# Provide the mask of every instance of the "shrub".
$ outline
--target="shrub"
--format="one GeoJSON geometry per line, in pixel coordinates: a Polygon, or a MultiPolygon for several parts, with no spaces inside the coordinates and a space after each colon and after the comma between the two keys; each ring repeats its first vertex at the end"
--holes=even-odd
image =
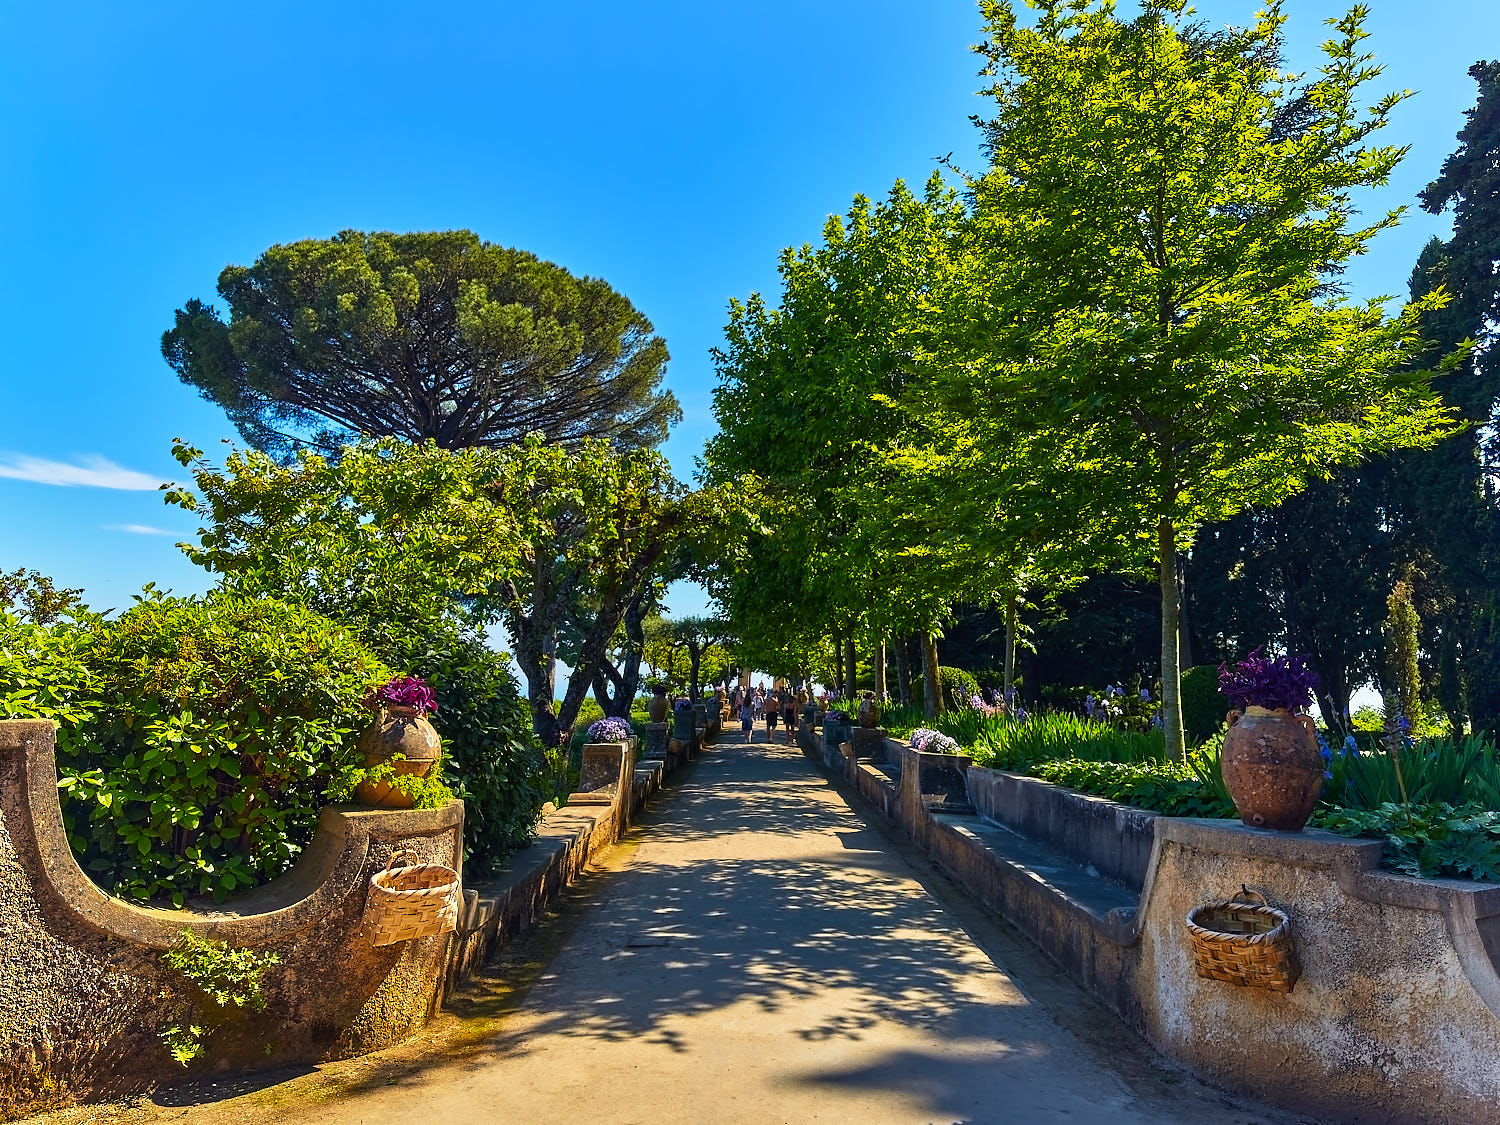
{"type": "Polygon", "coordinates": [[[0,610],[0,718],[27,718],[50,719],[59,724],[58,747],[60,754],[75,753],[75,733],[91,722],[98,707],[98,678],[87,663],[94,621],[86,620],[63,622],[48,628],[0,610]]]}
{"type": "Polygon", "coordinates": [[[94,878],[117,892],[141,899],[168,894],[179,906],[189,893],[212,893],[216,899],[284,872],[314,832],[326,790],[354,765],[352,737],[369,720],[359,701],[372,687],[390,678],[390,672],[351,634],[310,610],[278,601],[219,593],[198,600],[148,596],[117,620],[96,623],[82,654],[95,680],[97,703],[66,720],[59,764],[70,842],[94,878]]]}
{"type": "Polygon", "coordinates": [[[489,874],[510,854],[530,842],[545,797],[542,784],[543,754],[532,727],[529,709],[522,697],[507,657],[490,649],[478,635],[461,627],[449,625],[393,641],[381,651],[392,664],[427,681],[438,699],[434,724],[444,739],[448,783],[465,804],[465,871],[474,878],[489,874]]]}
{"type": "Polygon", "coordinates": [[[1500,812],[1470,804],[1457,807],[1441,802],[1408,806],[1388,802],[1371,810],[1337,809],[1319,813],[1314,820],[1318,826],[1346,836],[1374,838],[1383,840],[1383,866],[1416,877],[1469,878],[1482,881],[1500,881],[1500,812]]]}
{"type": "Polygon", "coordinates": [[[1220,690],[1218,669],[1211,665],[1200,665],[1184,670],[1181,676],[1181,703],[1185,730],[1189,741],[1194,744],[1200,743],[1224,726],[1225,716],[1230,709],[1228,698],[1220,690]]]}
{"type": "Polygon", "coordinates": [[[1041,779],[1085,793],[1171,816],[1222,818],[1236,816],[1232,806],[1204,784],[1188,765],[1168,762],[1133,763],[1063,760],[1037,764],[1029,773],[1041,779]]]}
{"type": "Polygon", "coordinates": [[[1000,713],[986,714],[971,709],[947,713],[934,721],[934,726],[957,740],[979,765],[1024,772],[1037,762],[1071,759],[1131,763],[1165,760],[1165,749],[1161,731],[1124,731],[1102,720],[1089,719],[1065,712],[1032,715],[1020,720],[1000,713]]]}
{"type": "Polygon", "coordinates": [[[939,666],[939,681],[941,693],[946,707],[950,709],[965,709],[969,707],[971,698],[980,693],[978,681],[971,673],[958,668],[939,666]]]}

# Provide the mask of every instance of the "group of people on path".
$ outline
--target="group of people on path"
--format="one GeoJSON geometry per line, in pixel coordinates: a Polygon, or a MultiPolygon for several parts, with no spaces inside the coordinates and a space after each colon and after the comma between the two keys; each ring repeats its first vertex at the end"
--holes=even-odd
{"type": "Polygon", "coordinates": [[[735,688],[731,696],[731,707],[740,717],[742,732],[749,734],[758,720],[763,718],[767,726],[768,739],[772,738],[779,723],[785,726],[787,742],[791,743],[796,731],[800,712],[811,700],[805,688],[794,692],[788,687],[768,689],[762,684],[750,689],[735,688]]]}

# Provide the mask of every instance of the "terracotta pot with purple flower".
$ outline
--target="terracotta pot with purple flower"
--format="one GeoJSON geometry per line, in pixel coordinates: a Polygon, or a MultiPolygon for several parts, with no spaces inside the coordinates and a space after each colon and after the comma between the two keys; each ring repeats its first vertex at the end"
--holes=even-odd
{"type": "MultiPolygon", "coordinates": [[[[410,676],[393,680],[375,690],[366,700],[367,705],[378,711],[378,718],[360,734],[356,747],[364,754],[367,769],[388,763],[394,776],[427,777],[441,758],[441,739],[426,717],[437,709],[434,693],[420,677],[410,676]]],[[[414,798],[386,780],[366,779],[356,787],[356,797],[363,803],[389,809],[413,808],[414,798]]]]}
{"type": "Polygon", "coordinates": [[[1221,767],[1224,783],[1243,821],[1247,826],[1295,832],[1303,829],[1314,808],[1323,783],[1325,765],[1318,744],[1316,726],[1306,711],[1315,696],[1316,678],[1303,656],[1267,657],[1259,647],[1234,668],[1220,667],[1220,687],[1235,709],[1227,715],[1229,725],[1222,751],[1221,767]]]}

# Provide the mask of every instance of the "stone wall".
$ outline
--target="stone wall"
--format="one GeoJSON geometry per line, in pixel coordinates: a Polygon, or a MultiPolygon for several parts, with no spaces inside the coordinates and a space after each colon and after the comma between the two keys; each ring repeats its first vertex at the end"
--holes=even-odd
{"type": "MultiPolygon", "coordinates": [[[[347,1057],[393,1044],[420,1030],[449,994],[500,945],[527,930],[557,893],[626,828],[632,814],[690,754],[636,763],[630,745],[615,744],[609,800],[545,811],[535,844],[512,857],[493,878],[465,888],[458,933],[376,947],[363,927],[370,878],[400,852],[459,868],[464,807],[458,800],[439,810],[389,811],[342,806],[325,809],[316,836],[291,870],[275,881],[208,911],[152,909],[108,896],[79,869],[65,837],[58,797],[51,722],[0,721],[0,1117],[57,1094],[86,1098],[125,1093],[203,1073],[203,1068],[242,1072],[347,1057]],[[184,983],[162,958],[184,930],[281,957],[264,978],[266,1010],[230,1021],[208,1038],[205,1056],[186,1072],[170,1055],[158,1032],[185,1014],[184,983]]],[[[595,765],[608,754],[595,748],[595,765]]]]}
{"type": "Polygon", "coordinates": [[[268,1067],[345,1056],[394,1043],[420,1029],[442,999],[448,938],[433,937],[377,948],[361,935],[369,879],[398,851],[456,868],[461,854],[462,802],[435,810],[394,812],[337,807],[325,809],[316,836],[291,872],[211,913],[141,907],[107,895],[84,875],[69,849],[59,807],[51,722],[0,721],[0,985],[0,1094],[14,1102],[55,1086],[87,1096],[134,1088],[182,1072],[157,1035],[162,1026],[186,1018],[186,989],[161,956],[185,930],[282,958],[265,976],[266,1011],[236,1018],[209,1039],[207,1057],[216,1068],[268,1067]]]}
{"type": "Polygon", "coordinates": [[[841,773],[975,896],[1002,914],[1162,1052],[1211,1082],[1287,1108],[1349,1122],[1500,1123],[1500,888],[1464,881],[1411,879],[1379,869],[1381,845],[1312,830],[1293,834],[1251,829],[1233,822],[1168,818],[1074,793],[1031,779],[974,768],[955,756],[926,755],[889,742],[886,765],[845,758],[841,773]],[[1257,890],[1290,915],[1302,975],[1289,995],[1197,977],[1184,921],[1193,907],[1227,898],[1244,885],[1257,890]],[[961,770],[975,815],[957,811],[941,777],[961,770]]]}

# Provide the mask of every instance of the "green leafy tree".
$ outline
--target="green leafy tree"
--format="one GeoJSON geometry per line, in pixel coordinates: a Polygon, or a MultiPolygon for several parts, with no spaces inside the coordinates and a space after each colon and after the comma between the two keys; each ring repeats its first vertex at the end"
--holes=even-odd
{"type": "Polygon", "coordinates": [[[597,437],[623,449],[655,446],[681,415],[676,400],[659,388],[668,350],[647,319],[602,279],[580,278],[529,253],[486,243],[469,231],[400,234],[345,231],[330,240],[306,240],[268,248],[251,267],[227,266],[220,275],[217,290],[230,315],[227,325],[209,303],[191,299],[162,338],[162,355],[183,380],[225,409],[250,445],[283,456],[310,445],[330,452],[365,435],[434,442],[445,449],[512,444],[534,431],[566,444],[597,437]]]}
{"type": "Polygon", "coordinates": [[[1432,240],[1419,258],[1411,283],[1413,299],[1440,287],[1453,296],[1449,306],[1426,314],[1422,327],[1433,342],[1423,360],[1472,340],[1479,346],[1434,385],[1468,427],[1431,450],[1398,456],[1393,467],[1395,501],[1403,512],[1398,529],[1406,561],[1421,568],[1433,597],[1424,615],[1424,645],[1438,657],[1437,695],[1456,731],[1470,718],[1476,729],[1500,728],[1500,664],[1488,625],[1500,607],[1500,497],[1496,482],[1500,461],[1500,364],[1493,347],[1500,318],[1500,282],[1493,267],[1500,253],[1500,62],[1478,62],[1468,71],[1478,85],[1478,98],[1458,136],[1458,148],[1445,162],[1437,179],[1420,194],[1423,208],[1435,214],[1451,211],[1455,228],[1449,241],[1432,240]]]}
{"type": "Polygon", "coordinates": [[[888,466],[886,448],[921,423],[900,402],[904,387],[924,373],[926,315],[965,212],[959,198],[935,176],[918,197],[899,182],[879,204],[858,196],[846,217],[829,218],[822,244],[782,253],[780,305],[772,307],[759,295],[732,304],[725,346],[715,352],[720,380],[714,402],[721,431],[709,443],[705,462],[709,480],[753,476],[757,483],[753,509],[761,519],[746,526],[744,544],[724,564],[710,587],[735,623],[748,662],[793,676],[825,661],[824,648],[834,644],[833,681],[849,680],[849,647],[857,641],[872,649],[896,632],[935,631],[956,594],[930,582],[909,557],[893,558],[877,544],[890,511],[885,478],[901,472],[888,466]]]}
{"type": "Polygon", "coordinates": [[[81,589],[58,588],[50,577],[21,568],[9,573],[0,572],[0,612],[9,612],[22,621],[44,626],[52,625],[61,620],[75,617],[86,612],[81,589]]]}
{"type": "Polygon", "coordinates": [[[571,451],[533,436],[498,453],[503,465],[486,488],[486,495],[514,517],[521,543],[521,565],[495,582],[480,604],[498,614],[512,640],[527,687],[534,726],[545,747],[559,745],[573,727],[580,708],[630,609],[643,592],[653,589],[670,564],[696,545],[711,543],[735,510],[732,496],[717,490],[690,491],[676,481],[662,455],[644,449],[620,455],[604,441],[586,440],[571,451]],[[559,633],[569,625],[567,656],[573,670],[560,705],[555,699],[559,633]]]}
{"type": "Polygon", "coordinates": [[[1391,532],[1390,465],[1384,458],[1318,480],[1274,508],[1257,508],[1202,530],[1190,552],[1195,579],[1190,592],[1198,658],[1220,664],[1265,644],[1308,655],[1319,680],[1319,705],[1327,722],[1347,725],[1353,691],[1381,673],[1381,630],[1386,608],[1383,596],[1397,561],[1391,532]]]}
{"type": "Polygon", "coordinates": [[[668,621],[667,625],[676,642],[686,653],[688,661],[687,682],[691,698],[697,702],[705,671],[723,672],[729,665],[728,644],[733,636],[733,627],[727,620],[716,616],[689,616],[668,621]]]}
{"type": "Polygon", "coordinates": [[[1039,0],[1036,25],[1021,27],[1009,2],[985,0],[989,39],[982,45],[997,113],[985,126],[992,168],[974,180],[973,264],[955,273],[968,293],[951,301],[950,351],[944,364],[948,405],[982,403],[990,450],[1010,449],[1020,437],[1046,502],[1114,524],[1115,557],[1154,557],[1161,593],[1163,711],[1169,752],[1185,755],[1179,692],[1179,554],[1198,528],[1255,505],[1274,505],[1337,465],[1398,447],[1430,445],[1448,430],[1425,373],[1408,368],[1418,314],[1441,303],[1433,297],[1389,320],[1377,300],[1361,306],[1341,303],[1329,279],[1397,215],[1357,227],[1351,193],[1386,181],[1402,150],[1368,143],[1402,97],[1391,94],[1362,111],[1357,95],[1380,72],[1361,50],[1363,9],[1340,19],[1317,77],[1298,88],[1279,69],[1282,8],[1273,2],[1247,27],[1207,38],[1187,31],[1185,0],[1146,0],[1137,19],[1121,20],[1110,3],[1039,0]],[[1295,107],[1301,123],[1288,133],[1285,120],[1295,107]]]}
{"type": "Polygon", "coordinates": [[[500,451],[479,449],[455,451],[385,439],[345,447],[336,459],[303,452],[288,466],[257,450],[234,451],[216,468],[196,449],[178,441],[173,455],[192,472],[193,486],[167,490],[166,501],[194,513],[202,520],[197,543],[180,544],[190,561],[220,575],[225,586],[254,595],[288,597],[358,629],[379,646],[397,634],[420,633],[450,618],[484,624],[472,609],[477,599],[521,564],[521,537],[515,514],[496,501],[485,488],[503,469],[500,451]]]}
{"type": "MultiPolygon", "coordinates": [[[[645,655],[645,624],[659,605],[663,583],[659,581],[637,593],[627,606],[622,618],[620,628],[601,656],[592,680],[594,697],[605,716],[628,718],[640,690],[640,671],[645,655]]],[[[576,623],[587,623],[586,612],[577,612],[570,619],[576,623]]]]}

